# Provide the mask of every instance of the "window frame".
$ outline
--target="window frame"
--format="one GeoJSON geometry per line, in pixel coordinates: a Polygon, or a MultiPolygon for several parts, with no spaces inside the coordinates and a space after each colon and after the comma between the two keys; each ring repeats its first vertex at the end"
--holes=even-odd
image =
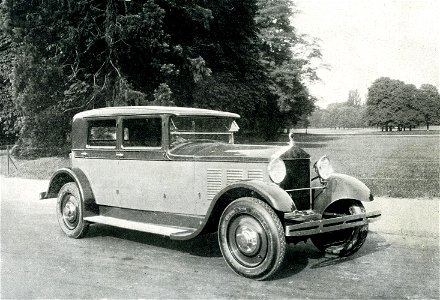
{"type": "Polygon", "coordinates": [[[95,118],[87,120],[87,124],[86,143],[86,148],[89,149],[110,149],[112,150],[117,149],[118,143],[118,119],[115,117],[105,117],[103,118],[95,118]],[[91,145],[89,144],[90,140],[90,135],[92,126],[91,125],[92,123],[102,121],[110,121],[108,120],[116,122],[115,123],[115,140],[108,140],[114,142],[114,145],[91,145]]]}
{"type": "Polygon", "coordinates": [[[162,116],[160,115],[134,115],[130,116],[120,116],[119,121],[120,126],[120,130],[118,130],[119,135],[120,137],[119,141],[120,145],[120,149],[128,151],[133,150],[133,151],[140,150],[160,150],[164,149],[164,121],[162,116]],[[124,146],[124,120],[128,120],[129,119],[159,119],[160,121],[161,128],[160,133],[161,134],[160,141],[160,146],[124,146]]]}

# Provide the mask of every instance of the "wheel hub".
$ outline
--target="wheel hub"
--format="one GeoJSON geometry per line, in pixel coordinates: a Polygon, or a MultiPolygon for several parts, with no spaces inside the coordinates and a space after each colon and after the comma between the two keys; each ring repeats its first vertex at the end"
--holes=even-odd
{"type": "Polygon", "coordinates": [[[71,199],[74,197],[69,197],[71,198],[67,199],[63,207],[62,212],[63,217],[64,221],[67,226],[72,227],[76,224],[78,216],[78,207],[74,201],[74,200],[71,199]]]}
{"type": "Polygon", "coordinates": [[[236,233],[236,237],[235,235],[237,245],[240,251],[247,255],[254,255],[258,250],[260,246],[261,242],[260,238],[257,232],[252,228],[245,225],[238,227],[236,233]]]}

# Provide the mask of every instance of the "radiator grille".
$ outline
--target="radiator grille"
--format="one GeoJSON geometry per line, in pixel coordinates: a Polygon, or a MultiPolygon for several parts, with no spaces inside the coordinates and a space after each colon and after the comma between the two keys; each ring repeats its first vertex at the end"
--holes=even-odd
{"type": "MultiPolygon", "coordinates": [[[[287,173],[286,177],[280,185],[284,189],[288,190],[292,189],[309,188],[310,186],[310,159],[294,159],[290,160],[284,160],[287,169],[287,173]]],[[[289,192],[298,210],[310,209],[310,190],[299,191],[289,192]]]]}
{"type": "Polygon", "coordinates": [[[222,170],[220,169],[208,169],[207,172],[207,196],[208,200],[212,200],[222,188],[222,170]]]}

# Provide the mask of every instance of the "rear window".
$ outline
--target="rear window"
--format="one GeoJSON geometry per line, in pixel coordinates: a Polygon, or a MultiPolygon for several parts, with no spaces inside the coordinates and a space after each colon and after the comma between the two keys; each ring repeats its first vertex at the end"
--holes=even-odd
{"type": "Polygon", "coordinates": [[[88,139],[87,146],[104,147],[116,147],[116,119],[107,119],[105,120],[97,120],[89,122],[88,135],[88,139]]]}

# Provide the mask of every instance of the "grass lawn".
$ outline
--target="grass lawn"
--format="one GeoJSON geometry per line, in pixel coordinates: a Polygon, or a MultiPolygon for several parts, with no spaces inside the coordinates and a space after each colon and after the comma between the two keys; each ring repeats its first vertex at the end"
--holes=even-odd
{"type": "MultiPolygon", "coordinates": [[[[346,134],[342,129],[342,135],[334,131],[330,134],[307,134],[299,133],[295,134],[295,142],[310,154],[313,162],[323,155],[327,155],[332,162],[336,171],[340,173],[344,173],[358,178],[367,184],[375,196],[384,196],[409,198],[440,197],[440,136],[432,131],[427,134],[423,131],[401,132],[388,134],[367,132],[354,134],[346,134]]],[[[14,160],[17,169],[10,163],[10,176],[40,179],[49,179],[51,175],[56,169],[70,165],[69,159],[64,157],[53,157],[31,160],[14,160]]],[[[3,150],[0,154],[0,173],[7,176],[7,163],[6,154],[3,150]]],[[[288,140],[287,135],[282,138],[285,145],[288,140]]]]}
{"type": "Polygon", "coordinates": [[[336,171],[357,177],[369,186],[374,195],[381,196],[417,198],[415,197],[440,197],[440,137],[436,135],[425,135],[421,131],[418,135],[413,132],[408,135],[402,132],[401,134],[396,134],[334,135],[314,135],[296,134],[295,139],[298,145],[310,154],[313,162],[323,155],[327,155],[332,162],[336,171]]]}
{"type": "MultiPolygon", "coordinates": [[[[17,177],[35,179],[49,179],[54,172],[58,169],[64,167],[70,167],[70,159],[65,157],[46,157],[44,158],[35,159],[29,160],[20,160],[13,158],[13,162],[16,167],[10,162],[9,167],[9,176],[13,177],[17,177]]],[[[5,151],[0,152],[0,174],[7,176],[8,175],[7,162],[7,156],[5,151]]]]}

